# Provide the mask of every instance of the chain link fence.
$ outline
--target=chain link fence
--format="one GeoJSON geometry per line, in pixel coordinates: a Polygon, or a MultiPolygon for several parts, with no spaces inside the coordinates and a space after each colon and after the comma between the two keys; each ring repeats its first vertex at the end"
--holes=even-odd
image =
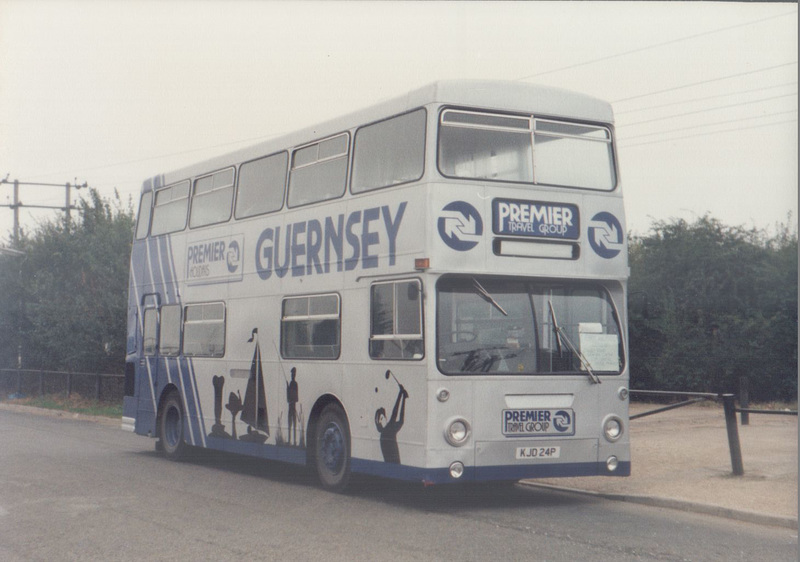
{"type": "Polygon", "coordinates": [[[19,397],[54,395],[62,395],[68,397],[75,395],[85,398],[110,403],[121,403],[124,395],[124,374],[72,372],[45,370],[13,369],[0,369],[0,395],[4,398],[12,396],[19,397]]]}

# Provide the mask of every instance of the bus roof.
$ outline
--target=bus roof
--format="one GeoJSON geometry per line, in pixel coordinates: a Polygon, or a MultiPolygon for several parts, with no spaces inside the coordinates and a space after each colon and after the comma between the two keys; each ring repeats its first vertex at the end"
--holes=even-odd
{"type": "Polygon", "coordinates": [[[143,184],[143,192],[189,178],[321,139],[345,130],[430,104],[443,104],[503,111],[523,111],[542,116],[573,119],[613,125],[613,111],[609,103],[587,95],[567,90],[521,82],[489,80],[443,80],[434,82],[402,95],[304,129],[279,135],[254,145],[187,166],[147,180],[143,184]]]}

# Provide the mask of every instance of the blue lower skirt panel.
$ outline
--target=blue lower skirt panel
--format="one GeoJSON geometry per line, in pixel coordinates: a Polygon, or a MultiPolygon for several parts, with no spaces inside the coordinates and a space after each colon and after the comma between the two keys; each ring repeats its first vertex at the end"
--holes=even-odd
{"type": "Polygon", "coordinates": [[[211,449],[260,458],[298,464],[306,464],[306,449],[302,448],[287,446],[280,446],[246,442],[244,441],[208,436],[206,439],[207,447],[211,449]]]}
{"type": "MultiPolygon", "coordinates": [[[[630,476],[632,464],[628,461],[620,462],[616,471],[609,473],[604,462],[510,465],[471,467],[465,467],[463,477],[454,480],[450,475],[448,468],[424,468],[356,458],[351,458],[351,468],[352,472],[399,480],[420,482],[426,484],[446,484],[558,477],[605,476],[621,477],[630,476]]],[[[306,448],[254,443],[238,440],[215,437],[208,435],[206,439],[207,448],[248,456],[297,464],[306,464],[306,448]]],[[[154,426],[155,414],[145,415],[139,411],[136,420],[137,433],[145,433],[144,429],[154,426]]]]}
{"type": "Polygon", "coordinates": [[[620,462],[616,472],[609,473],[604,462],[588,463],[553,464],[507,466],[465,467],[463,477],[454,480],[450,475],[448,468],[429,469],[353,458],[351,462],[351,469],[355,472],[402,480],[422,482],[426,484],[437,484],[510,480],[519,480],[527,478],[571,477],[588,476],[609,476],[622,477],[629,476],[631,472],[630,461],[620,462]]]}

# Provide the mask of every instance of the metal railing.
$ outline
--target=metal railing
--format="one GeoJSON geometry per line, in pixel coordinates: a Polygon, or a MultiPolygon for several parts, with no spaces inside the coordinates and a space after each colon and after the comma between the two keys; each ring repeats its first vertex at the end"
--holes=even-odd
{"type": "Polygon", "coordinates": [[[74,392],[88,398],[92,395],[95,400],[121,401],[123,395],[124,375],[120,374],[24,369],[0,369],[0,387],[6,392],[11,392],[17,395],[28,395],[63,394],[70,398],[74,392]]]}
{"type": "Polygon", "coordinates": [[[797,410],[779,410],[753,409],[749,407],[749,377],[740,377],[739,402],[740,406],[736,411],[740,413],[741,425],[749,425],[749,414],[786,415],[791,415],[798,416],[797,410]]]}
{"type": "Polygon", "coordinates": [[[724,411],[733,475],[740,476],[744,474],[741,448],[736,417],[737,412],[742,414],[742,425],[747,425],[749,418],[746,422],[745,414],[758,413],[792,415],[797,416],[797,411],[787,410],[782,411],[770,410],[761,410],[736,407],[736,394],[722,394],[644,390],[630,390],[631,395],[659,397],[674,396],[685,398],[685,400],[634,415],[629,418],[631,420],[668,411],[700,402],[709,401],[722,402],[724,411]]]}
{"type": "Polygon", "coordinates": [[[689,398],[683,401],[631,416],[628,418],[632,420],[668,411],[700,402],[709,401],[717,401],[720,395],[711,393],[676,392],[670,391],[645,390],[630,390],[631,395],[655,396],[656,397],[677,396],[689,398]]]}

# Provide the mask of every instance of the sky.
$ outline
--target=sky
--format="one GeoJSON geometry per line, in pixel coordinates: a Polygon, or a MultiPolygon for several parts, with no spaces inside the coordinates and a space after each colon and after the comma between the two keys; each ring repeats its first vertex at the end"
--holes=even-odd
{"type": "MultiPolygon", "coordinates": [[[[778,223],[797,223],[798,181],[797,79],[798,23],[797,3],[651,2],[354,2],[156,1],[0,0],[0,179],[22,182],[88,184],[110,199],[118,193],[124,206],[135,201],[146,178],[356,110],[440,79],[496,79],[548,85],[582,92],[611,102],[615,112],[620,174],[629,231],[645,235],[655,221],[693,220],[708,214],[728,225],[770,230],[778,223]]],[[[64,187],[20,186],[20,200],[27,205],[64,205],[64,187]]],[[[26,231],[61,215],[59,210],[21,209],[20,220],[26,231]]],[[[11,239],[13,210],[0,206],[0,244],[11,239]]],[[[13,187],[0,184],[0,205],[13,204],[13,187]]],[[[72,190],[73,203],[82,191],[72,190]]]]}

